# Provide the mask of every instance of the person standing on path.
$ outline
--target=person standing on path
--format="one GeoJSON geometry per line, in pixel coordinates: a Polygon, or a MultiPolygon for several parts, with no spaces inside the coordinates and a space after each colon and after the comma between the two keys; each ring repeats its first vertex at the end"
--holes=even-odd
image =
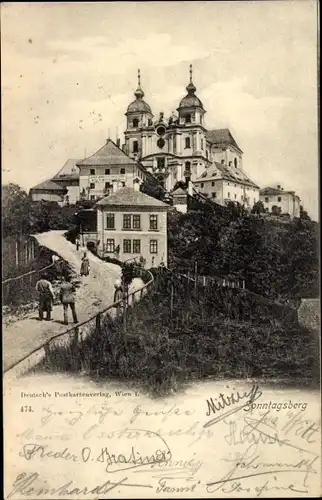
{"type": "Polygon", "coordinates": [[[77,235],[75,242],[76,246],[76,250],[79,251],[80,245],[80,241],[78,236],[77,235]]]}
{"type": "Polygon", "coordinates": [[[83,276],[88,276],[90,268],[89,261],[88,257],[86,252],[84,252],[84,254],[82,258],[82,262],[80,271],[80,275],[83,276]]]}
{"type": "Polygon", "coordinates": [[[52,304],[55,298],[52,286],[48,278],[47,274],[44,274],[36,284],[36,291],[38,292],[39,314],[39,320],[43,321],[43,313],[46,312],[46,320],[50,322],[51,318],[52,304]]]}
{"type": "Polygon", "coordinates": [[[75,294],[76,290],[75,286],[71,282],[71,276],[65,276],[65,280],[61,286],[60,291],[60,299],[63,305],[64,319],[64,324],[68,325],[68,306],[70,306],[72,313],[74,323],[78,323],[78,320],[76,312],[75,303],[75,294]]]}

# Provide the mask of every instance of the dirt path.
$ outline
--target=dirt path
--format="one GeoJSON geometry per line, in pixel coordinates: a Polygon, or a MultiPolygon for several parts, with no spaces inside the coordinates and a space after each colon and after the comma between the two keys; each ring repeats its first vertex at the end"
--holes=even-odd
{"type": "MultiPolygon", "coordinates": [[[[62,324],[63,316],[62,305],[53,306],[52,322],[38,321],[37,311],[33,311],[27,314],[23,318],[4,326],[3,341],[3,358],[4,370],[56,334],[66,330],[66,326],[62,324]]],[[[80,278],[82,283],[77,292],[77,302],[76,306],[79,322],[84,321],[101,308],[106,307],[113,302],[114,294],[114,282],[121,274],[120,266],[103,262],[88,251],[88,256],[90,263],[90,276],[80,278]]],[[[84,248],[77,251],[75,245],[67,241],[63,235],[65,231],[49,231],[35,236],[40,244],[52,250],[69,262],[78,275],[84,248]]],[[[142,284],[141,279],[135,279],[129,291],[139,288],[142,284]]]]}

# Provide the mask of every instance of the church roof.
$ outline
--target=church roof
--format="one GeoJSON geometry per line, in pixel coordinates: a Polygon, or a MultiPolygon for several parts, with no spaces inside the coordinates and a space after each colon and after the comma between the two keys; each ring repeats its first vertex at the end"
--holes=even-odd
{"type": "Polygon", "coordinates": [[[165,203],[146,194],[129,187],[124,187],[104,198],[96,204],[100,206],[113,205],[121,206],[162,207],[169,207],[165,203]]]}
{"type": "Polygon", "coordinates": [[[206,135],[206,140],[211,144],[215,145],[219,147],[226,147],[230,145],[231,145],[235,146],[238,150],[242,152],[242,151],[237,144],[230,131],[228,128],[224,128],[226,129],[215,129],[207,132],[206,135]]]}
{"type": "Polygon", "coordinates": [[[146,112],[152,114],[151,108],[150,107],[143,99],[139,98],[136,99],[136,100],[130,103],[127,109],[127,113],[138,112],[146,112]]]}
{"type": "Polygon", "coordinates": [[[67,191],[67,189],[56,183],[51,180],[47,180],[31,188],[30,191],[40,190],[40,191],[44,190],[49,191],[58,191],[63,192],[67,191]]]}
{"type": "Polygon", "coordinates": [[[138,165],[136,161],[132,159],[127,155],[110,139],[108,139],[105,145],[95,153],[89,157],[85,159],[81,160],[77,162],[77,166],[84,166],[82,165],[90,166],[101,165],[105,166],[122,165],[128,165],[132,166],[134,165],[138,165]]]}
{"type": "Polygon", "coordinates": [[[68,159],[63,166],[58,172],[52,179],[53,180],[60,180],[79,179],[79,172],[78,168],[76,164],[82,160],[76,159],[68,159]]]}
{"type": "Polygon", "coordinates": [[[203,105],[201,101],[196,95],[192,94],[187,94],[180,102],[178,109],[185,108],[195,107],[199,107],[203,108],[203,105]]]}
{"type": "Polygon", "coordinates": [[[259,188],[245,173],[241,168],[231,167],[226,166],[226,165],[215,162],[207,168],[196,180],[197,182],[211,180],[228,180],[232,182],[244,184],[252,187],[259,188]]]}

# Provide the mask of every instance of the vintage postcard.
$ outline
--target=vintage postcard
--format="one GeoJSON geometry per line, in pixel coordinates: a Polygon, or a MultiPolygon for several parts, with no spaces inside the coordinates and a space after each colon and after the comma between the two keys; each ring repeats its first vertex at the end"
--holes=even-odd
{"type": "Polygon", "coordinates": [[[104,2],[4,2],[1,6],[2,122],[2,275],[5,500],[143,498],[264,498],[321,496],[321,450],[318,153],[318,10],[316,1],[271,1],[261,2],[235,1],[104,2]]]}

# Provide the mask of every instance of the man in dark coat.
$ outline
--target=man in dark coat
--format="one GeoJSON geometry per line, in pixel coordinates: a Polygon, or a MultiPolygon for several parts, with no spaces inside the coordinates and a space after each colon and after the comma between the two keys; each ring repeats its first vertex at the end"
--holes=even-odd
{"type": "Polygon", "coordinates": [[[60,293],[60,299],[63,305],[64,317],[64,324],[68,325],[68,305],[72,311],[73,321],[74,323],[78,323],[78,321],[75,306],[75,294],[76,290],[75,286],[71,282],[71,276],[65,276],[65,280],[61,286],[60,293]]]}
{"type": "Polygon", "coordinates": [[[46,312],[46,320],[50,322],[51,318],[52,304],[55,298],[52,286],[48,278],[47,274],[45,274],[41,276],[41,278],[36,284],[36,291],[38,292],[39,312],[39,320],[43,320],[43,313],[46,312]]]}

